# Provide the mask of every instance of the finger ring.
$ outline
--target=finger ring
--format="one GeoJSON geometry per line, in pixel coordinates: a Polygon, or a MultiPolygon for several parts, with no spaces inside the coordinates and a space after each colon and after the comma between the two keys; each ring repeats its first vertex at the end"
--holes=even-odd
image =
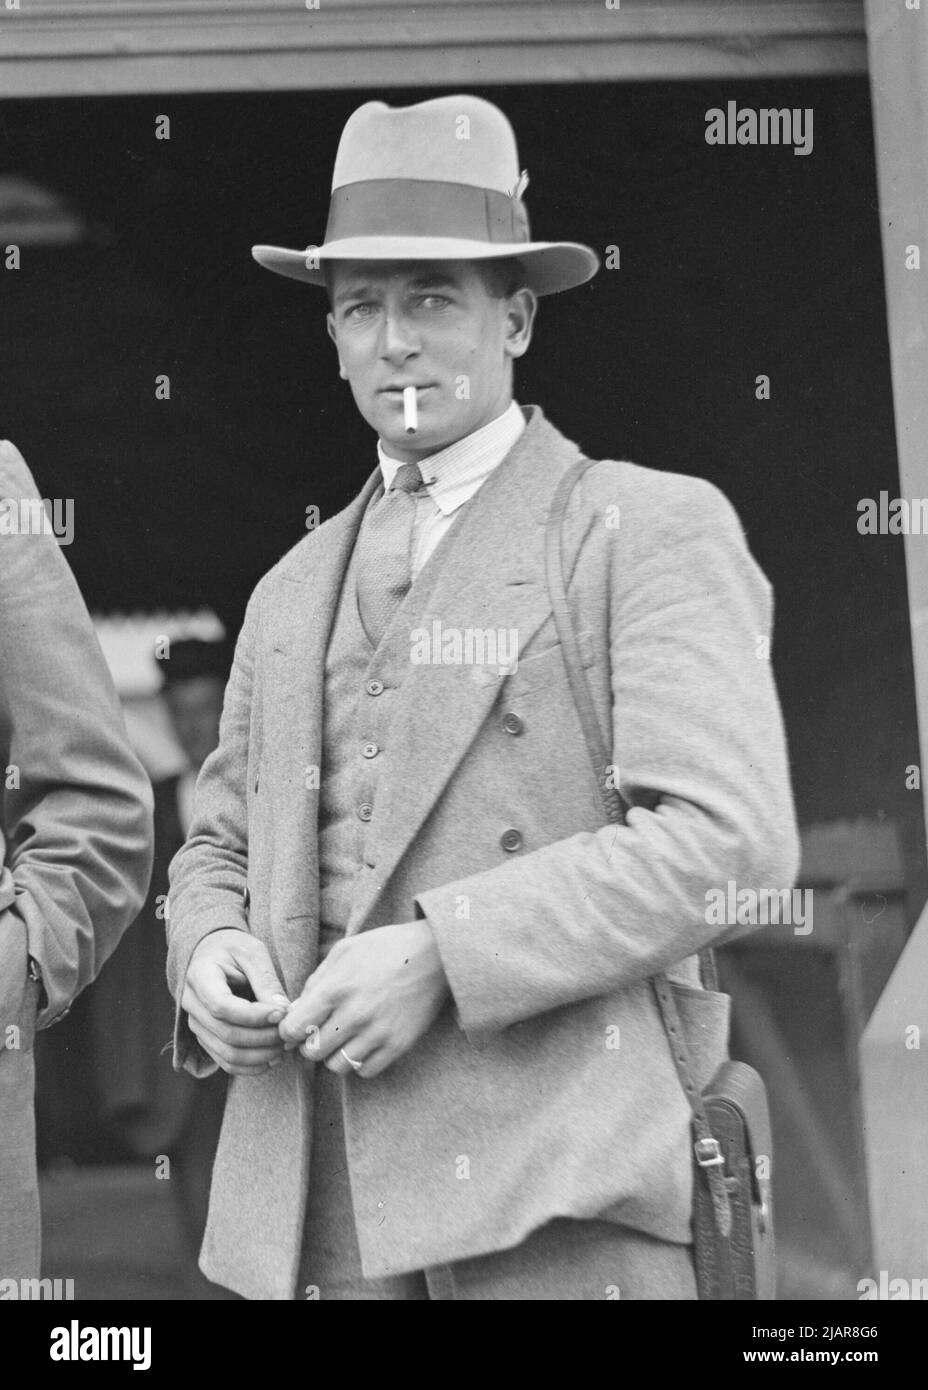
{"type": "Polygon", "coordinates": [[[344,1048],[339,1048],[340,1054],[353,1069],[357,1071],[363,1066],[363,1061],[359,1061],[354,1059],[347,1054],[344,1048]]]}

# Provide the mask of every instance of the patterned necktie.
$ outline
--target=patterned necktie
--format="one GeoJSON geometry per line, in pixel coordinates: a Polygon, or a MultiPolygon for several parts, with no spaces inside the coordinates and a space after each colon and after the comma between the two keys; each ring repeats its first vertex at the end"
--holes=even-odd
{"type": "Polygon", "coordinates": [[[398,468],[391,487],[375,502],[366,515],[358,543],[357,594],[360,617],[368,636],[375,646],[380,643],[392,617],[411,586],[411,554],[416,502],[414,494],[423,482],[418,464],[405,462],[398,468]]]}

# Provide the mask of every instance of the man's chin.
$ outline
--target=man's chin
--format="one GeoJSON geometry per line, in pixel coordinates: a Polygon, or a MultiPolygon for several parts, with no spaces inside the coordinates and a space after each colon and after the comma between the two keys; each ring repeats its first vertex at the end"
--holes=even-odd
{"type": "Polygon", "coordinates": [[[392,455],[399,451],[425,455],[435,453],[460,439],[467,431],[466,424],[453,422],[435,423],[424,421],[420,415],[419,428],[413,433],[407,433],[400,423],[399,428],[393,420],[375,425],[385,451],[392,455]]]}

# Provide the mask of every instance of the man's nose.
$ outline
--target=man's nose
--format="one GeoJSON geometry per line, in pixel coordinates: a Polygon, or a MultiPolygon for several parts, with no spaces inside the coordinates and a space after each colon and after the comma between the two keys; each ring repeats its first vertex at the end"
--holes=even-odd
{"type": "Polygon", "coordinates": [[[380,350],[382,358],[393,363],[402,363],[419,351],[418,339],[411,325],[402,313],[395,312],[387,312],[383,319],[380,350]]]}

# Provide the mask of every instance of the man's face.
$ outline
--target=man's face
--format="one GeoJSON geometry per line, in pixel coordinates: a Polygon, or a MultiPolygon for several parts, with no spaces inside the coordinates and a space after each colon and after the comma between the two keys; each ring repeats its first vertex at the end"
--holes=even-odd
{"type": "Polygon", "coordinates": [[[178,740],[193,768],[198,769],[218,744],[219,727],[224,691],[224,681],[214,676],[199,676],[171,682],[165,689],[165,697],[178,740]]]}
{"type": "Polygon", "coordinates": [[[471,262],[337,262],[332,269],[332,309],[327,318],[328,331],[337,348],[341,375],[348,380],[360,413],[380,437],[388,454],[402,461],[415,461],[455,442],[503,413],[511,399],[511,361],[525,352],[530,341],[536,299],[529,290],[520,290],[508,298],[495,298],[480,269],[471,262]],[[402,389],[410,384],[417,387],[419,426],[415,435],[405,433],[402,389]]]}

